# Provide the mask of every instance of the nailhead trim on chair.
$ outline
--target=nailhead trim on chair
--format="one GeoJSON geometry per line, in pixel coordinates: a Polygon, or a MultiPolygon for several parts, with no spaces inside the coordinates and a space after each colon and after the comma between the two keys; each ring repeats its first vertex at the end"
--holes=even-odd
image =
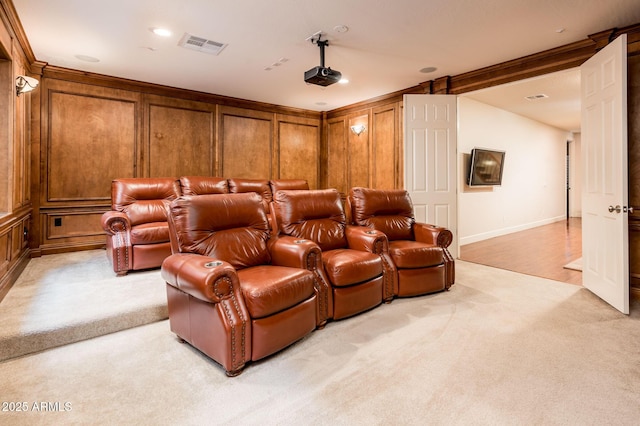
{"type": "Polygon", "coordinates": [[[232,333],[231,333],[232,373],[234,373],[243,368],[246,362],[244,355],[246,342],[245,338],[246,334],[246,318],[243,317],[241,309],[239,307],[238,302],[233,291],[233,286],[230,279],[228,277],[220,278],[225,281],[231,290],[230,295],[227,299],[221,300],[221,303],[224,309],[225,314],[231,326],[232,333]],[[242,355],[240,362],[238,362],[236,355],[236,332],[235,323],[228,304],[224,302],[229,299],[230,299],[236,312],[240,318],[242,323],[242,329],[240,346],[242,355]]]}
{"type": "Polygon", "coordinates": [[[328,318],[328,298],[326,294],[328,292],[328,288],[323,288],[324,281],[317,270],[316,266],[317,260],[317,253],[310,253],[307,259],[307,269],[313,272],[314,276],[314,286],[319,296],[318,304],[322,308],[320,314],[320,323],[326,322],[328,318]]]}
{"type": "Polygon", "coordinates": [[[116,257],[117,273],[124,271],[125,273],[128,271],[129,263],[129,251],[127,247],[130,245],[129,237],[129,233],[125,232],[116,232],[116,248],[115,246],[116,257]],[[122,264],[121,251],[124,251],[124,265],[122,264]]]}

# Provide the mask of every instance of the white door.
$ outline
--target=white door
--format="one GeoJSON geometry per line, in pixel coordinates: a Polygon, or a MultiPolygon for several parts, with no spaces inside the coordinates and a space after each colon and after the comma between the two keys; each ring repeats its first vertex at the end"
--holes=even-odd
{"type": "Polygon", "coordinates": [[[457,144],[457,97],[453,95],[404,95],[404,153],[405,187],[412,199],[416,221],[432,224],[448,228],[453,234],[453,241],[449,249],[453,257],[457,259],[458,251],[457,224],[457,183],[456,166],[457,144]]]}
{"type": "Polygon", "coordinates": [[[627,44],[626,35],[622,35],[599,52],[581,66],[582,127],[583,183],[582,197],[583,261],[583,285],[608,303],[625,314],[629,313],[628,218],[627,211],[628,195],[627,151],[627,44]]]}

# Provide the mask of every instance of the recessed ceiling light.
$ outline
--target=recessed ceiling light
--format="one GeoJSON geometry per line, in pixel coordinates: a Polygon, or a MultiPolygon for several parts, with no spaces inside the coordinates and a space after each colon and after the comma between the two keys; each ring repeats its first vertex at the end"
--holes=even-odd
{"type": "Polygon", "coordinates": [[[150,32],[151,31],[156,35],[164,37],[168,37],[172,35],[171,31],[167,30],[169,29],[159,28],[150,28],[150,32]]]}
{"type": "Polygon", "coordinates": [[[97,58],[90,56],[86,55],[82,55],[78,54],[80,55],[75,55],[75,58],[87,62],[98,62],[101,61],[97,58]]]}
{"type": "Polygon", "coordinates": [[[419,72],[424,73],[431,73],[436,71],[437,69],[437,68],[432,66],[430,67],[421,68],[419,72]]]}
{"type": "Polygon", "coordinates": [[[282,65],[287,62],[288,62],[289,59],[284,57],[281,57],[279,60],[265,67],[264,70],[269,71],[273,69],[274,67],[278,67],[282,65]]]}
{"type": "Polygon", "coordinates": [[[349,83],[349,80],[345,78],[341,78],[343,79],[339,80],[340,85],[341,84],[345,84],[349,83]]]}

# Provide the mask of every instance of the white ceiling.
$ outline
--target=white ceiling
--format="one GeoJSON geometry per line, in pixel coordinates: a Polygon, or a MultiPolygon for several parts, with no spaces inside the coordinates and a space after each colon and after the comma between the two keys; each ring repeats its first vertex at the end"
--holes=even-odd
{"type": "Polygon", "coordinates": [[[546,75],[464,94],[463,96],[515,113],[558,128],[576,133],[580,132],[581,111],[580,92],[580,74],[579,67],[546,75]],[[528,101],[527,97],[542,95],[548,96],[528,101]]]}
{"type": "MultiPolygon", "coordinates": [[[[108,0],[12,0],[37,59],[56,66],[244,99],[318,111],[326,111],[411,87],[423,82],[448,75],[456,75],[581,40],[596,32],[640,22],[639,0],[482,0],[108,0]],[[325,52],[325,65],[341,72],[351,82],[325,87],[305,84],[303,77],[305,71],[320,64],[320,49],[305,39],[320,30],[330,43],[325,52]],[[185,33],[228,44],[217,56],[185,49],[177,45],[185,33]],[[149,28],[168,28],[173,34],[165,38],[154,35],[149,28]],[[437,67],[434,73],[420,73],[425,67],[437,67]],[[78,56],[94,58],[99,62],[82,61],[78,56]],[[338,26],[346,26],[349,31],[339,32],[338,26]]],[[[474,98],[525,115],[536,109],[533,102],[522,100],[523,96],[544,93],[550,96],[540,110],[551,112],[552,125],[569,130],[579,128],[579,115],[563,119],[565,109],[550,105],[558,103],[574,107],[579,94],[568,89],[576,84],[571,73],[560,73],[561,81],[541,88],[542,80],[528,82],[533,85],[524,89],[515,84],[474,94],[474,98]]]]}

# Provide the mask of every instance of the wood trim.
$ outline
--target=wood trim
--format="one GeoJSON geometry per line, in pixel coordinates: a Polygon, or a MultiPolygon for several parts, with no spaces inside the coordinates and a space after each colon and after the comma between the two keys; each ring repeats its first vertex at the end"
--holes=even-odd
{"type": "Polygon", "coordinates": [[[17,261],[13,263],[12,267],[9,269],[8,273],[0,277],[0,302],[1,302],[17,280],[28,264],[31,256],[30,250],[26,248],[21,254],[17,261]]]}
{"type": "Polygon", "coordinates": [[[171,87],[150,83],[80,71],[61,67],[47,65],[43,66],[43,77],[55,80],[61,80],[120,89],[135,92],[142,92],[147,95],[156,95],[220,105],[273,113],[278,113],[318,119],[322,116],[320,112],[253,101],[195,91],[171,87]]]}
{"type": "Polygon", "coordinates": [[[640,288],[632,287],[630,289],[630,294],[631,298],[636,300],[640,300],[640,288]]]}

